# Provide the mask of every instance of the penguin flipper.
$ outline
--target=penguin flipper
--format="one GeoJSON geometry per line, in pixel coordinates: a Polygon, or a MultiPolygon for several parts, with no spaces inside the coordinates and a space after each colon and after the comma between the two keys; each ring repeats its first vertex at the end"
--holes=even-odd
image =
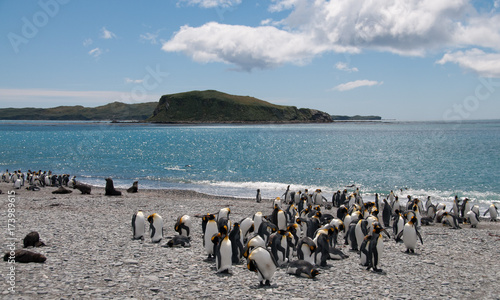
{"type": "Polygon", "coordinates": [[[403,235],[403,231],[402,229],[398,235],[397,234],[396,241],[399,241],[403,235]]]}
{"type": "Polygon", "coordinates": [[[132,223],[133,233],[134,238],[136,234],[135,222],[136,220],[136,214],[134,214],[132,218],[132,223]]]}
{"type": "Polygon", "coordinates": [[[422,245],[423,245],[423,240],[420,233],[416,228],[415,231],[420,240],[422,245]]]}

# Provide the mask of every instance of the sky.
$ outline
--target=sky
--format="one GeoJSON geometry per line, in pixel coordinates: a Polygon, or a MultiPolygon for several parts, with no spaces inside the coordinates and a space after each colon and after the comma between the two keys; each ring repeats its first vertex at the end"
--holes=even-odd
{"type": "Polygon", "coordinates": [[[164,94],[210,89],[237,95],[251,96],[276,104],[317,109],[335,115],[377,115],[387,119],[418,121],[422,120],[459,121],[481,119],[500,119],[500,0],[483,1],[451,0],[330,0],[218,0],[108,1],[44,0],[32,1],[0,0],[0,108],[15,107],[53,107],[63,105],[97,106],[116,101],[128,103],[155,102],[164,94]]]}

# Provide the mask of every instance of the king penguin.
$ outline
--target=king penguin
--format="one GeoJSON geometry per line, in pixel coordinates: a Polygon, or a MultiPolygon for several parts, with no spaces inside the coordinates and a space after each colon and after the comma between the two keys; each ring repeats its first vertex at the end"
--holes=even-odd
{"type": "Polygon", "coordinates": [[[232,274],[231,266],[232,268],[232,244],[228,234],[228,229],[225,224],[221,229],[220,233],[223,239],[217,244],[216,259],[216,267],[217,273],[227,273],[232,274]]]}
{"type": "Polygon", "coordinates": [[[396,212],[393,216],[393,232],[396,242],[398,242],[401,240],[398,237],[403,231],[405,223],[404,219],[399,210],[396,210],[396,212]]]}
{"type": "Polygon", "coordinates": [[[138,211],[133,215],[132,220],[133,239],[144,239],[145,227],[145,219],[144,215],[142,211],[138,211]]]}
{"type": "Polygon", "coordinates": [[[202,220],[203,238],[203,245],[208,256],[208,259],[213,258],[215,253],[214,254],[213,244],[211,240],[213,236],[214,235],[218,233],[218,228],[216,219],[214,214],[208,214],[204,216],[203,216],[202,220]]]}
{"type": "Polygon", "coordinates": [[[163,221],[162,217],[158,214],[156,213],[151,214],[153,215],[148,216],[148,222],[150,223],[150,227],[151,237],[153,243],[158,243],[162,240],[163,236],[163,221]]]}
{"type": "Polygon", "coordinates": [[[402,237],[404,243],[406,247],[407,248],[406,253],[415,253],[415,250],[417,242],[417,237],[418,237],[423,245],[423,241],[421,236],[418,230],[416,225],[417,221],[417,219],[414,215],[410,220],[410,221],[406,223],[402,232],[398,234],[398,239],[402,237]]]}
{"type": "Polygon", "coordinates": [[[182,236],[189,236],[190,234],[191,219],[190,216],[186,215],[182,215],[184,216],[180,216],[177,220],[174,228],[176,232],[177,232],[182,236]]]}
{"type": "Polygon", "coordinates": [[[319,271],[315,268],[313,264],[307,261],[302,260],[298,260],[296,261],[290,262],[285,273],[303,277],[314,279],[319,273],[319,271]]]}
{"type": "Polygon", "coordinates": [[[473,211],[471,210],[467,212],[465,216],[468,220],[468,221],[472,228],[476,228],[478,223],[479,223],[479,216],[473,211]]]}
{"type": "Polygon", "coordinates": [[[235,222],[231,231],[229,234],[229,240],[231,241],[232,251],[232,262],[233,264],[237,264],[241,261],[240,260],[243,255],[243,246],[242,231],[241,231],[239,223],[235,222]]]}
{"type": "Polygon", "coordinates": [[[315,263],[315,257],[316,245],[313,240],[309,237],[303,237],[298,241],[297,246],[297,257],[299,260],[303,260],[313,264],[315,263]]]}
{"type": "Polygon", "coordinates": [[[368,264],[367,271],[371,268],[376,272],[382,272],[382,269],[379,269],[380,260],[383,254],[383,249],[384,247],[383,242],[383,238],[381,232],[386,230],[378,223],[373,224],[373,229],[370,241],[368,255],[368,264]]]}
{"type": "Polygon", "coordinates": [[[248,259],[247,267],[249,270],[257,273],[260,286],[271,286],[270,282],[272,278],[278,267],[277,263],[272,256],[269,251],[262,247],[257,247],[249,254],[248,259]]]}
{"type": "Polygon", "coordinates": [[[492,221],[497,222],[498,212],[497,207],[493,204],[491,204],[488,209],[489,210],[486,210],[483,216],[487,216],[486,215],[488,212],[490,215],[490,221],[492,221]]]}

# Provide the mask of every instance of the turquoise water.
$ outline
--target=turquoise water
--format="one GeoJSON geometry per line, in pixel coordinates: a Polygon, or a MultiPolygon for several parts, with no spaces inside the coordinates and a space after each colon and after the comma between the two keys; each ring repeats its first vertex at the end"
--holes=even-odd
{"type": "Polygon", "coordinates": [[[374,192],[386,194],[391,190],[403,189],[402,196],[409,194],[419,197],[433,196],[434,202],[449,201],[455,196],[468,197],[483,205],[500,199],[500,121],[486,121],[454,123],[424,122],[384,122],[272,125],[221,125],[177,126],[71,122],[17,121],[0,121],[0,138],[2,145],[0,152],[0,170],[49,170],[76,175],[78,180],[97,185],[104,185],[104,178],[111,176],[118,187],[129,187],[133,180],[139,180],[139,187],[191,189],[211,194],[244,197],[254,197],[256,189],[260,187],[264,198],[280,197],[289,183],[296,190],[321,188],[328,199],[335,190],[354,184],[360,188],[366,198],[373,197],[374,192]]]}

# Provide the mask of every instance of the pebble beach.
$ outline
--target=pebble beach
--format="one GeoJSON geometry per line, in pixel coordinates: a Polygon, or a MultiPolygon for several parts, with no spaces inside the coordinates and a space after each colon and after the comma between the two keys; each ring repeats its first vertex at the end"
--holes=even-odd
{"type": "MultiPolygon", "coordinates": [[[[268,199],[258,203],[253,199],[218,197],[185,190],[142,190],[139,184],[139,193],[130,194],[122,190],[122,196],[113,197],[105,196],[104,188],[93,187],[91,195],[83,195],[77,190],[65,195],[51,194],[55,187],[45,187],[38,191],[15,190],[15,227],[16,249],[22,248],[22,238],[31,231],[37,231],[46,246],[28,249],[48,257],[44,263],[15,263],[15,293],[9,292],[8,274],[10,265],[2,260],[0,270],[0,299],[109,299],[122,298],[145,299],[198,299],[203,298],[228,299],[500,299],[500,222],[491,222],[484,217],[476,228],[461,224],[462,229],[455,229],[439,224],[421,227],[423,245],[418,243],[415,255],[403,253],[406,249],[404,245],[386,237],[380,267],[383,273],[368,271],[359,264],[359,256],[344,245],[341,233],[338,246],[349,258],[336,261],[329,260],[327,268],[319,268],[320,274],[314,279],[298,277],[286,273],[286,268],[279,268],[272,279],[270,287],[259,287],[257,275],[247,269],[245,259],[232,267],[232,274],[216,274],[215,261],[207,261],[202,242],[201,220],[193,216],[209,213],[217,213],[221,208],[230,207],[230,220],[239,221],[260,211],[266,216],[272,213],[272,201],[268,199]],[[132,240],[131,219],[133,214],[141,209],[146,216],[156,212],[163,217],[165,239],[155,245],[148,236],[143,240],[132,240]],[[164,248],[168,237],[175,235],[174,226],[177,217],[187,214],[193,218],[191,229],[191,248],[164,248]]],[[[0,183],[1,195],[2,252],[7,252],[7,227],[8,191],[14,190],[12,184],[0,183]]],[[[334,208],[323,212],[336,215],[334,208]]]]}

